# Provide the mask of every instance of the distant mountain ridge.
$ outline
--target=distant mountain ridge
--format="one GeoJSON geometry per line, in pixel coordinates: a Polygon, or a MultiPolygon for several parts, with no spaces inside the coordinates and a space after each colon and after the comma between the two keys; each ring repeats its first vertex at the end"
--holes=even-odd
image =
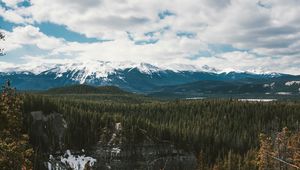
{"type": "Polygon", "coordinates": [[[121,62],[101,61],[92,61],[78,62],[74,61],[73,63],[67,63],[61,64],[49,63],[36,65],[34,64],[29,64],[13,66],[6,66],[4,65],[0,67],[0,73],[30,73],[38,75],[47,72],[51,72],[56,73],[58,77],[62,74],[69,71],[73,72],[76,71],[81,71],[83,74],[82,78],[94,75],[96,77],[107,77],[108,75],[120,70],[131,69],[137,69],[143,73],[149,74],[169,70],[167,71],[180,72],[184,71],[195,72],[201,72],[224,73],[236,72],[238,73],[261,74],[279,74],[275,73],[255,70],[249,71],[244,71],[228,69],[222,70],[206,65],[202,65],[182,64],[183,63],[178,64],[172,63],[174,64],[163,64],[159,66],[154,64],[144,63],[137,63],[126,61],[121,62]]]}
{"type": "Polygon", "coordinates": [[[300,96],[300,76],[293,77],[286,77],[263,79],[258,80],[256,79],[250,79],[228,80],[205,80],[189,83],[177,85],[170,86],[166,86],[158,88],[157,91],[150,94],[152,96],[176,96],[174,95],[181,96],[199,96],[224,95],[228,95],[235,96],[233,95],[258,96],[263,96],[267,97],[274,96],[287,96],[294,95],[300,96]],[[293,81],[289,80],[293,78],[293,81]]]}
{"type": "MultiPolygon", "coordinates": [[[[229,72],[224,72],[215,68],[204,65],[205,66],[200,66],[180,64],[173,64],[169,66],[160,67],[146,63],[116,62],[109,62],[97,61],[95,62],[78,63],[56,64],[43,65],[30,68],[0,68],[0,83],[2,83],[8,79],[10,79],[15,87],[22,90],[46,90],[51,88],[60,87],[68,85],[81,84],[86,84],[96,86],[116,86],[127,91],[143,93],[151,93],[164,88],[162,87],[174,86],[202,81],[215,81],[235,83],[240,83],[240,81],[248,81],[249,84],[256,84],[260,83],[264,84],[268,83],[272,83],[267,80],[271,80],[275,82],[280,81],[284,83],[291,81],[298,81],[299,76],[290,75],[278,73],[260,73],[260,74],[248,72],[235,71],[229,72]]],[[[295,88],[293,84],[287,88],[295,88]]]]}

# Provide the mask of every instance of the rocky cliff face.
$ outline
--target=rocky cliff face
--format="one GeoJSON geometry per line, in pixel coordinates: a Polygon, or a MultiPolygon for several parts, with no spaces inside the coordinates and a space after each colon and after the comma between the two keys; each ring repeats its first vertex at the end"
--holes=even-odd
{"type": "Polygon", "coordinates": [[[54,112],[47,115],[45,114],[41,111],[35,111],[30,113],[30,116],[28,120],[29,130],[32,142],[35,146],[45,151],[53,151],[58,150],[56,149],[62,150],[64,145],[63,138],[65,132],[67,128],[67,124],[65,120],[62,115],[62,114],[54,112]]]}

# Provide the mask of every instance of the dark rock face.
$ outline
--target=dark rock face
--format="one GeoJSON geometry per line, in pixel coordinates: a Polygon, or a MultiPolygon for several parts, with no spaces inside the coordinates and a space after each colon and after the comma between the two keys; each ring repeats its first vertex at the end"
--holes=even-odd
{"type": "Polygon", "coordinates": [[[57,113],[53,113],[46,115],[41,111],[35,111],[30,113],[29,122],[29,128],[32,143],[40,149],[44,151],[52,151],[58,149],[62,150],[63,146],[63,137],[65,132],[67,128],[67,124],[65,120],[62,115],[63,114],[57,113]]]}

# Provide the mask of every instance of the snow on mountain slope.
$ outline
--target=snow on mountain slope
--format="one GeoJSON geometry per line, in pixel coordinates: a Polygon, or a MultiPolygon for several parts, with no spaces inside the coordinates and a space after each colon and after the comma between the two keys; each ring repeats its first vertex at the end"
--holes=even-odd
{"type": "Polygon", "coordinates": [[[56,65],[52,68],[48,70],[44,70],[43,72],[40,72],[40,74],[52,74],[50,73],[56,74],[56,78],[62,77],[64,73],[65,74],[69,72],[71,79],[79,81],[81,84],[85,82],[88,77],[93,77],[97,79],[102,78],[104,79],[108,77],[108,75],[113,73],[117,70],[121,69],[125,69],[132,66],[122,63],[118,63],[106,62],[98,61],[96,62],[88,62],[76,63],[58,64],[56,65]]]}
{"type": "Polygon", "coordinates": [[[55,87],[59,87],[72,84],[86,84],[98,86],[109,85],[117,86],[125,90],[129,91],[147,93],[147,92],[156,91],[161,87],[170,86],[176,86],[182,84],[186,84],[201,81],[211,83],[214,85],[213,81],[229,81],[233,83],[238,83],[241,81],[254,85],[252,89],[257,87],[260,91],[267,89],[271,91],[293,92],[298,91],[298,84],[291,81],[300,81],[300,76],[287,75],[278,73],[272,73],[268,74],[264,72],[261,74],[242,71],[230,70],[228,73],[206,65],[178,64],[170,64],[162,63],[159,65],[155,65],[147,63],[121,62],[97,61],[89,61],[79,62],[75,61],[71,63],[64,63],[58,64],[54,63],[42,64],[38,64],[30,63],[16,66],[10,65],[0,65],[0,83],[2,83],[9,79],[14,83],[16,88],[24,90],[43,90],[55,87]],[[258,87],[259,83],[263,84],[258,87]]]}
{"type": "MultiPolygon", "coordinates": [[[[29,74],[31,73],[37,75],[54,75],[56,79],[65,76],[74,81],[82,83],[86,83],[88,81],[92,81],[96,79],[100,79],[104,81],[109,81],[109,76],[125,70],[131,71],[135,69],[143,74],[150,75],[167,71],[178,73],[186,71],[187,72],[201,72],[219,74],[224,73],[226,74],[234,72],[239,73],[256,74],[260,74],[259,72],[238,71],[229,69],[225,70],[219,70],[215,68],[205,65],[177,64],[168,64],[154,65],[147,63],[122,62],[98,61],[92,61],[76,62],[72,63],[67,63],[59,64],[51,63],[36,65],[30,63],[16,66],[0,64],[0,72],[9,73],[7,74],[16,73],[20,73],[20,72],[29,74]]],[[[275,76],[277,73],[269,73],[275,76]]],[[[269,74],[264,72],[262,74],[269,74]]],[[[118,77],[121,79],[123,77],[118,77]]]]}
{"type": "Polygon", "coordinates": [[[176,72],[185,71],[192,71],[196,72],[199,71],[212,72],[216,72],[217,70],[206,65],[205,66],[201,66],[182,64],[174,64],[158,66],[147,63],[120,62],[100,61],[86,61],[84,62],[79,62],[60,64],[44,64],[38,65],[30,64],[26,64],[15,66],[10,65],[6,66],[2,65],[0,67],[0,72],[18,72],[27,71],[36,74],[40,74],[44,72],[52,73],[56,73],[58,78],[62,74],[68,72],[73,72],[82,71],[82,77],[85,77],[93,75],[97,78],[106,78],[109,74],[113,73],[117,70],[133,69],[137,69],[141,72],[146,74],[150,74],[162,71],[169,70],[176,72]]]}
{"type": "Polygon", "coordinates": [[[279,73],[274,73],[261,70],[244,70],[246,71],[239,70],[235,70],[228,68],[229,69],[220,70],[216,68],[206,65],[181,64],[163,64],[157,65],[146,63],[136,63],[127,61],[119,62],[101,61],[89,61],[79,62],[75,61],[74,63],[54,64],[55,63],[40,64],[38,65],[29,63],[20,65],[5,65],[0,63],[0,72],[17,72],[26,71],[31,72],[35,74],[39,74],[43,72],[51,70],[51,72],[62,73],[69,71],[76,71],[83,70],[86,75],[90,75],[94,74],[98,77],[107,77],[108,74],[113,72],[117,70],[132,69],[137,68],[141,73],[149,74],[161,71],[170,70],[176,72],[186,71],[197,72],[204,72],[223,73],[236,72],[241,73],[246,72],[244,73],[261,74],[277,74],[279,73]]]}
{"type": "Polygon", "coordinates": [[[135,68],[139,70],[142,73],[148,74],[152,74],[156,72],[163,71],[164,71],[164,70],[156,66],[146,63],[141,63],[139,64],[135,64],[131,65],[134,66],[129,70],[135,69],[135,68]]]}
{"type": "Polygon", "coordinates": [[[175,72],[186,71],[197,72],[201,71],[206,72],[212,72],[216,73],[218,72],[222,72],[222,71],[212,67],[210,67],[206,65],[201,66],[188,64],[166,64],[168,65],[164,65],[160,67],[165,70],[170,70],[175,72]]]}

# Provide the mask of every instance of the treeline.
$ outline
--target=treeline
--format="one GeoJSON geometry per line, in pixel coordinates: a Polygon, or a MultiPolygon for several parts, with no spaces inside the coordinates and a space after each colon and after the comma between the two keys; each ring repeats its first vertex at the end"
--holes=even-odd
{"type": "Polygon", "coordinates": [[[262,132],[266,134],[272,134],[279,131],[285,126],[292,130],[299,130],[300,110],[300,104],[291,102],[252,103],[233,100],[223,100],[179,101],[142,103],[138,104],[93,101],[81,99],[68,99],[60,97],[49,97],[34,95],[25,95],[23,111],[27,113],[34,110],[43,110],[46,114],[55,111],[63,114],[68,123],[68,132],[65,136],[65,140],[68,147],[81,148],[94,144],[102,138],[105,138],[103,131],[107,130],[109,126],[113,126],[115,122],[122,122],[124,129],[124,135],[128,143],[138,143],[143,141],[143,135],[151,136],[159,142],[166,141],[171,143],[178,147],[194,153],[198,159],[199,169],[245,169],[249,170],[258,168],[257,156],[259,145],[259,134],[262,132]]]}
{"type": "Polygon", "coordinates": [[[40,94],[46,95],[49,97],[56,97],[69,99],[76,100],[74,99],[87,100],[100,101],[104,102],[125,103],[140,103],[151,102],[154,100],[149,97],[147,97],[141,94],[137,94],[126,92],[115,86],[100,86],[96,87],[96,86],[87,85],[83,84],[84,85],[73,85],[55,88],[49,89],[50,90],[40,92],[40,94]]]}
{"type": "Polygon", "coordinates": [[[128,92],[126,92],[115,86],[99,86],[99,87],[88,85],[83,84],[81,85],[74,84],[76,85],[72,85],[61,87],[53,88],[46,91],[45,93],[52,94],[128,94],[128,92]]]}

